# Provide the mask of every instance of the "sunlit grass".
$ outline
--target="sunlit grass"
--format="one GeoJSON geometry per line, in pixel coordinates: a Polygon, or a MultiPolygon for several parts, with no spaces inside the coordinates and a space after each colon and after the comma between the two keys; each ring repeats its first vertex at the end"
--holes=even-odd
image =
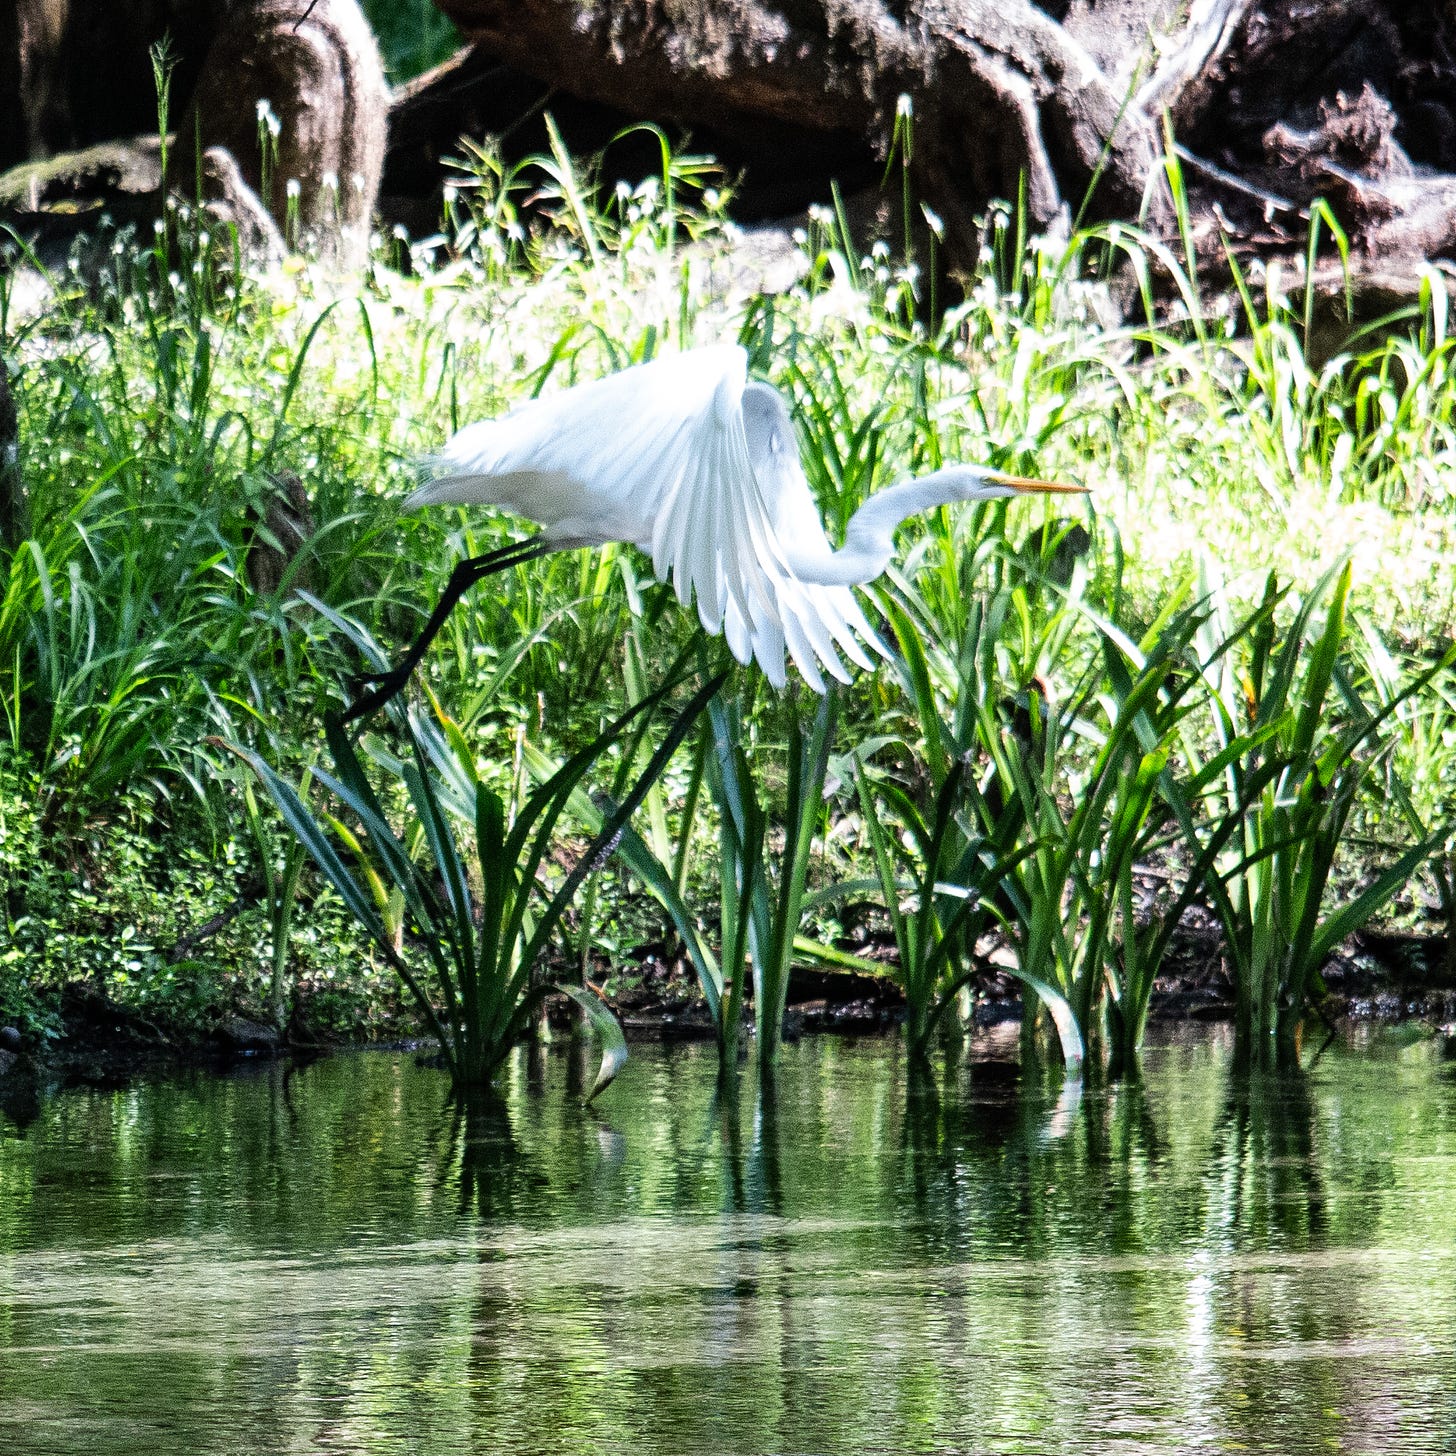
{"type": "MultiPolygon", "coordinates": [[[[960,303],[931,325],[922,306],[929,276],[888,242],[859,253],[833,210],[818,211],[795,237],[797,284],[769,300],[733,284],[731,196],[708,162],[663,151],[661,172],[633,185],[607,186],[558,147],[526,169],[507,170],[487,151],[463,161],[437,238],[383,241],[364,280],[343,286],[303,259],[260,278],[218,270],[206,254],[119,247],[101,271],[0,286],[1,343],[16,382],[36,539],[5,557],[0,609],[1,796],[39,804],[24,833],[62,835],[47,857],[75,872],[71,844],[124,805],[135,832],[162,839],[185,823],[245,864],[260,842],[234,778],[216,771],[214,734],[254,747],[297,777],[318,743],[320,712],[347,700],[360,656],[328,614],[346,612],[384,644],[410,640],[457,557],[490,549],[527,528],[501,513],[452,510],[405,518],[395,508],[427,454],[461,423],[663,352],[736,338],[795,405],[808,474],[833,537],[869,490],[960,458],[1090,485],[1083,546],[1043,507],[942,510],[906,526],[888,590],[924,658],[924,692],[896,667],[862,677],[841,705],[838,751],[883,737],[909,823],[933,824],[935,802],[912,798],[948,776],[927,736],[965,684],[958,648],[990,585],[1015,591],[991,643],[972,723],[1041,683],[1055,703],[1088,702],[1040,788],[1049,835],[1068,820],[1056,809],[1096,759],[1097,671],[1106,623],[1135,640],[1196,577],[1221,580],[1228,612],[1253,611],[1272,567],[1298,597],[1343,556],[1351,560],[1348,606],[1390,697],[1456,634],[1452,347],[1438,290],[1427,290],[1423,313],[1316,366],[1307,359],[1308,311],[1274,276],[1245,280],[1233,307],[1205,307],[1177,257],[1123,230],[1019,247],[1009,213],[988,218],[983,268],[960,303]],[[283,469],[306,481],[319,529],[294,569],[324,613],[289,588],[263,598],[249,588],[247,562],[260,506],[283,469]],[[1137,285],[1155,265],[1184,299],[1182,310],[1146,303],[1137,285]],[[1105,279],[1118,261],[1125,271],[1121,312],[1105,279]]],[[[558,759],[590,743],[626,704],[625,683],[650,679],[692,641],[696,627],[625,548],[548,556],[474,589],[421,669],[501,781],[526,778],[521,742],[558,759]]],[[[1373,794],[1354,807],[1355,863],[1437,833],[1451,799],[1453,756],[1441,729],[1423,730],[1418,696],[1396,721],[1395,771],[1412,786],[1408,815],[1382,814],[1373,794]]],[[[743,727],[774,843],[794,701],[761,694],[743,727]]],[[[852,831],[828,836],[810,864],[811,890],[880,868],[889,895],[899,850],[852,831]]],[[[709,833],[700,852],[671,864],[671,883],[721,944],[720,870],[709,833]]],[[[969,946],[926,974],[926,1007],[962,980],[969,946]]],[[[830,820],[851,825],[869,809],[850,780],[834,787],[830,820]]],[[[1045,909],[1075,946],[1080,922],[1049,885],[1045,909]]],[[[1089,1016],[1101,1005],[1097,966],[1076,984],[1089,1016]]],[[[10,892],[9,939],[30,911],[23,884],[10,892]]],[[[682,804],[650,801],[656,839],[682,804]]],[[[1449,678],[1422,691],[1449,710],[1449,678]]],[[[161,949],[132,976],[161,972],[161,949]]]]}

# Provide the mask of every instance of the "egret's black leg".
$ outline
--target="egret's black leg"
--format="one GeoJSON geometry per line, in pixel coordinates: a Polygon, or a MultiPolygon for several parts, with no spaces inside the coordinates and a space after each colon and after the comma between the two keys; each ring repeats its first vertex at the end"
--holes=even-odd
{"type": "Polygon", "coordinates": [[[357,699],[342,716],[340,722],[345,723],[372,712],[400,692],[455,606],[467,591],[479,581],[555,549],[539,536],[457,563],[442,595],[424,628],[395,667],[386,672],[365,675],[363,680],[376,685],[357,699]]]}

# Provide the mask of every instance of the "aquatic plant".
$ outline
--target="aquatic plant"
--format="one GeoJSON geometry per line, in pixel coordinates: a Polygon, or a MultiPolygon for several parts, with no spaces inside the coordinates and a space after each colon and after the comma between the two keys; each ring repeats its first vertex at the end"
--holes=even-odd
{"type": "MultiPolygon", "coordinates": [[[[934,683],[926,641],[907,607],[905,595],[885,592],[880,599],[899,651],[899,673],[915,712],[917,736],[878,734],[857,745],[851,768],[860,804],[862,831],[870,847],[876,880],[851,882],[820,893],[837,897],[869,888],[878,889],[897,948],[896,978],[906,997],[906,1033],[913,1056],[923,1058],[940,1019],[981,968],[974,954],[981,934],[999,919],[995,894],[1004,876],[1029,849],[1017,849],[1025,823],[1014,800],[1004,812],[987,811],[986,796],[972,769],[975,718],[983,705],[988,666],[985,654],[1008,602],[1004,594],[973,599],[964,614],[948,708],[944,708],[934,683]],[[906,748],[918,756],[909,772],[874,762],[881,755],[899,756],[906,748]]],[[[1061,996],[1032,968],[1019,968],[1061,1013],[1061,996]]],[[[969,559],[967,571],[988,563],[995,553],[982,551],[969,559]]],[[[1080,1045],[1067,1047],[1070,1062],[1080,1061],[1080,1045]]]]}
{"type": "Polygon", "coordinates": [[[586,986],[547,981],[542,960],[581,883],[610,855],[622,830],[720,683],[714,679],[677,711],[642,773],[558,886],[535,906],[543,864],[557,843],[562,812],[583,778],[639,718],[656,710],[676,685],[671,681],[628,710],[527,796],[508,821],[506,801],[485,779],[458,726],[432,700],[430,716],[415,708],[393,714],[408,750],[401,758],[375,743],[370,755],[389,780],[405,790],[405,827],[397,831],[347,732],[331,717],[326,734],[333,772],[315,768],[314,779],[332,794],[346,818],[330,813],[322,823],[292,786],[257,754],[243,751],[288,825],[406,986],[440,1044],[442,1058],[457,1086],[487,1083],[548,992],[560,991],[580,1003],[605,1042],[603,1062],[590,1097],[608,1085],[627,1053],[620,1029],[606,1008],[586,986]],[[391,892],[401,897],[410,934],[426,956],[434,982],[417,975],[383,919],[391,892]]]}
{"type": "Polygon", "coordinates": [[[1213,582],[1204,586],[1208,615],[1199,632],[1214,753],[1206,753],[1192,732],[1182,734],[1183,752],[1204,772],[1217,763],[1220,773],[1209,781],[1200,819],[1188,795],[1171,791],[1167,797],[1191,848],[1204,864],[1203,887],[1220,921],[1236,987],[1238,1031],[1244,1055],[1260,1065],[1293,1055],[1295,1034],[1319,971],[1333,949],[1378,913],[1430,854],[1436,840],[1423,839],[1407,847],[1342,905],[1328,909],[1326,892],[1361,792],[1371,782],[1388,753],[1387,724],[1403,699],[1420,690],[1440,667],[1405,684],[1390,700],[1342,714],[1330,694],[1346,644],[1351,565],[1335,567],[1295,605],[1293,620],[1281,630],[1275,614],[1285,595],[1271,572],[1259,610],[1232,631],[1226,594],[1213,582]],[[1230,818],[1237,824],[1223,853],[1210,853],[1214,835],[1224,835],[1230,818]]]}
{"type": "Polygon", "coordinates": [[[759,797],[752,769],[742,744],[743,698],[716,697],[707,708],[714,747],[708,759],[707,782],[719,816],[724,968],[729,1000],[723,1014],[729,1040],[735,1036],[733,1017],[742,1000],[743,960],[728,958],[746,946],[753,979],[756,1054],[762,1068],[773,1066],[781,1041],[790,973],[803,920],[810,854],[825,813],[825,781],[838,712],[840,690],[832,684],[818,700],[806,731],[797,713],[789,714],[781,852],[772,855],[766,838],[770,815],[759,797]]]}
{"type": "Polygon", "coordinates": [[[1435,908],[1444,927],[1445,955],[1442,970],[1447,977],[1456,976],[1456,673],[1446,660],[1431,661],[1399,661],[1367,618],[1360,617],[1354,643],[1357,662],[1376,701],[1396,704],[1389,726],[1392,751],[1385,760],[1381,781],[1383,811],[1369,815],[1379,827],[1402,821],[1410,834],[1435,846],[1424,868],[1434,894],[1435,908]],[[1424,686],[1407,692],[1407,683],[1424,678],[1424,686]]]}
{"type": "MultiPolygon", "coordinates": [[[[258,895],[246,802],[199,748],[215,732],[245,744],[298,784],[321,709],[341,701],[358,653],[327,616],[346,611],[391,645],[410,639],[456,558],[503,545],[516,523],[482,513],[398,514],[410,466],[461,421],[675,347],[739,337],[791,398],[830,534],[873,488],[960,457],[1092,484],[1099,521],[1074,610],[1055,547],[1011,549],[1031,523],[994,506],[937,512],[903,527],[893,596],[922,644],[929,698],[896,667],[861,676],[840,695],[838,745],[863,759],[906,928],[985,826],[971,792],[998,787],[1001,816],[1025,806],[980,736],[1026,728],[1041,675],[1049,714],[1084,708],[1060,733],[1051,771],[1024,786],[1044,832],[1019,831],[1012,854],[1069,830],[1071,791],[1090,784],[1098,743],[1159,646],[1149,635],[1203,547],[1228,572],[1227,613],[1136,714],[1140,755],[1172,749],[1152,802],[1126,739],[1107,771],[1105,813],[1139,826],[1133,860],[1075,913],[1056,904],[1051,860],[1041,905],[1076,937],[1106,895],[1121,903],[1104,934],[1100,1036],[1131,1043],[1166,921],[1212,844],[1231,905],[1277,841],[1245,823],[1309,776],[1292,767],[1277,791],[1261,777],[1295,744],[1276,713],[1253,725],[1241,704],[1252,642],[1230,646],[1229,735],[1220,739],[1197,665],[1260,607],[1245,564],[1267,561],[1292,588],[1276,610],[1276,641],[1340,547],[1356,556],[1345,613],[1390,649],[1403,690],[1445,650],[1456,594],[1449,511],[1456,391],[1443,294],[1432,287],[1412,320],[1343,341],[1326,330],[1302,281],[1248,269],[1233,310],[1208,298],[1188,258],[1123,226],[1077,231],[1066,244],[1026,237],[1014,207],[987,216],[985,267],[943,318],[914,305],[929,276],[893,244],[862,249],[834,209],[807,223],[798,285],[764,298],[724,263],[726,191],[698,159],[675,157],[623,188],[556,148],[538,169],[505,176],[466,158],[440,236],[411,246],[408,276],[378,260],[360,294],[337,301],[305,259],[265,278],[204,262],[196,216],[53,272],[0,268],[0,345],[15,383],[33,536],[0,561],[0,699],[5,703],[3,816],[33,836],[35,873],[10,876],[0,951],[56,980],[95,974],[113,995],[270,1000],[274,967],[222,936],[174,968],[166,956],[192,928],[258,895]],[[318,528],[275,591],[255,590],[246,565],[261,505],[284,469],[305,481],[318,528]],[[958,654],[970,614],[996,608],[1003,586],[1013,592],[975,690],[958,706],[958,654]],[[1147,291],[1115,318],[1102,282],[1114,266],[1147,291]],[[153,947],[145,956],[102,954],[100,925],[153,947]],[[1186,786],[1230,750],[1240,763],[1237,789],[1222,766],[1204,792],[1186,786]],[[1156,869],[1169,889],[1139,910],[1139,867],[1156,869]],[[1185,785],[1187,821],[1164,822],[1167,782],[1185,785]],[[937,793],[965,752],[973,755],[943,813],[937,793]],[[1111,649],[1095,617],[1125,634],[1111,649]]],[[[563,765],[660,676],[696,630],[635,575],[626,549],[538,561],[467,600],[421,671],[464,733],[503,732],[563,765]]],[[[1353,751],[1369,773],[1308,786],[1313,820],[1325,794],[1349,792],[1332,871],[1320,880],[1319,926],[1340,909],[1342,865],[1377,874],[1440,832],[1442,771],[1441,678],[1430,678],[1353,751]]],[[[711,734],[644,803],[637,828],[689,921],[712,942],[698,970],[706,988],[722,954],[717,811],[706,812],[711,734]]],[[[916,948],[901,946],[907,988],[932,985],[925,1024],[973,960],[973,940],[1016,909],[1009,889],[951,925],[959,900],[939,896],[916,948]],[[951,942],[931,976],[922,975],[947,925],[951,942]]],[[[739,729],[764,825],[763,869],[778,838],[782,711],[764,697],[744,699],[739,729]]],[[[1346,665],[1347,645],[1320,708],[1331,745],[1396,696],[1346,665]]],[[[799,905],[812,918],[837,880],[882,880],[868,836],[841,858],[841,831],[799,905]]],[[[576,960],[633,894],[613,875],[577,900],[576,960]]],[[[359,997],[384,999],[331,894],[307,921],[338,941],[359,997]]],[[[1318,608],[1296,654],[1300,683],[1320,638],[1318,608]]],[[[410,762],[414,752],[391,720],[379,745],[410,762]]],[[[620,757],[592,774],[593,788],[619,789],[620,757]]],[[[654,724],[631,751],[645,765],[662,730],[654,724]]],[[[406,912],[396,893],[382,924],[393,938],[406,912]]],[[[765,894],[753,875],[734,879],[736,898],[765,894]]],[[[1085,820],[1082,860],[1102,847],[1085,820]]]]}
{"type": "MultiPolygon", "coordinates": [[[[270,978],[267,994],[267,1002],[274,1027],[282,1033],[286,1024],[285,1005],[291,934],[303,869],[308,857],[306,845],[295,836],[289,836],[281,846],[260,810],[251,783],[244,783],[241,790],[247,823],[257,851],[257,859],[263,881],[264,902],[269,928],[270,952],[270,978]]],[[[302,788],[306,797],[306,781],[302,788]]]]}
{"type": "MultiPolygon", "coordinates": [[[[892,972],[906,999],[906,1035],[913,1057],[924,1060],[941,1019],[982,968],[972,954],[979,935],[995,917],[995,893],[1019,856],[999,856],[992,838],[967,831],[967,764],[957,759],[940,785],[928,813],[902,788],[860,762],[855,773],[864,830],[870,843],[877,879],[832,887],[835,897],[872,887],[880,892],[895,942],[897,960],[892,972]]],[[[1065,999],[1037,974],[1015,972],[1060,1013],[1065,999]]],[[[1081,1062],[1078,1042],[1066,1047],[1069,1066],[1081,1062]]],[[[991,827],[1002,832],[1004,819],[991,827]]]]}
{"type": "MultiPolygon", "coordinates": [[[[1285,763],[1267,747],[1274,731],[1268,727],[1237,736],[1210,758],[1187,752],[1186,721],[1202,707],[1203,677],[1195,646],[1208,616],[1203,602],[1186,605],[1187,591],[1177,593],[1136,644],[1107,624],[1101,643],[1106,686],[1101,691],[1111,723],[1099,760],[1118,738],[1114,785],[1106,809],[1106,843],[1091,845],[1078,870],[1092,891],[1092,932],[1100,941],[1107,979],[1104,1024],[1113,1074],[1135,1077],[1154,984],[1185,912],[1205,891],[1205,881],[1217,868],[1230,875],[1244,867],[1223,857],[1242,823],[1237,811],[1208,819],[1207,795],[1231,762],[1260,755],[1239,788],[1244,808],[1285,770],[1285,763]],[[1177,864],[1180,812],[1183,832],[1196,825],[1191,863],[1177,864]],[[1169,867],[1162,892],[1143,895],[1155,857],[1169,867]]],[[[1215,659],[1235,649],[1241,632],[1214,647],[1215,659]]]]}

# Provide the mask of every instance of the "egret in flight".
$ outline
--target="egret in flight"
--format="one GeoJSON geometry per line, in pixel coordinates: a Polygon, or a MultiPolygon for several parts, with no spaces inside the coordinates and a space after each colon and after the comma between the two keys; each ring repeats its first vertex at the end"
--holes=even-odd
{"type": "Polygon", "coordinates": [[[772,386],[748,377],[746,351],[727,344],[669,355],[522,405],[500,418],[464,426],[428,464],[447,472],[407,497],[405,509],[444,504],[501,505],[544,526],[537,536],[458,563],[426,627],[393,671],[369,678],[376,685],[349,708],[345,721],[369,712],[400,691],[458,600],[476,581],[542,554],[624,541],[650,554],[657,579],[671,582],[683,607],[694,601],[703,629],[724,636],[739,662],[757,661],[771,685],[786,682],[785,651],[812,689],[824,691],[822,669],[841,682],[849,679],[839,652],[864,669],[872,665],[865,648],[886,654],[850,589],[877,578],[892,558],[894,530],[907,517],[946,503],[1009,497],[1026,492],[1082,492],[1083,487],[1017,477],[981,466],[956,465],[876,491],[850,517],[841,548],[830,546],[798,457],[796,435],[785,400],[772,386]]]}

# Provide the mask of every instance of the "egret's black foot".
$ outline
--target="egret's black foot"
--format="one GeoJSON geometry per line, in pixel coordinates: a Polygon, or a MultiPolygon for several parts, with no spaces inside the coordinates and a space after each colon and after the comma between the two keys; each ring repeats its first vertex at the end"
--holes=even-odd
{"type": "Polygon", "coordinates": [[[364,693],[355,700],[342,715],[339,721],[344,724],[374,712],[402,691],[408,683],[413,667],[402,671],[397,669],[388,672],[358,675],[358,681],[374,685],[371,690],[364,693]]]}

